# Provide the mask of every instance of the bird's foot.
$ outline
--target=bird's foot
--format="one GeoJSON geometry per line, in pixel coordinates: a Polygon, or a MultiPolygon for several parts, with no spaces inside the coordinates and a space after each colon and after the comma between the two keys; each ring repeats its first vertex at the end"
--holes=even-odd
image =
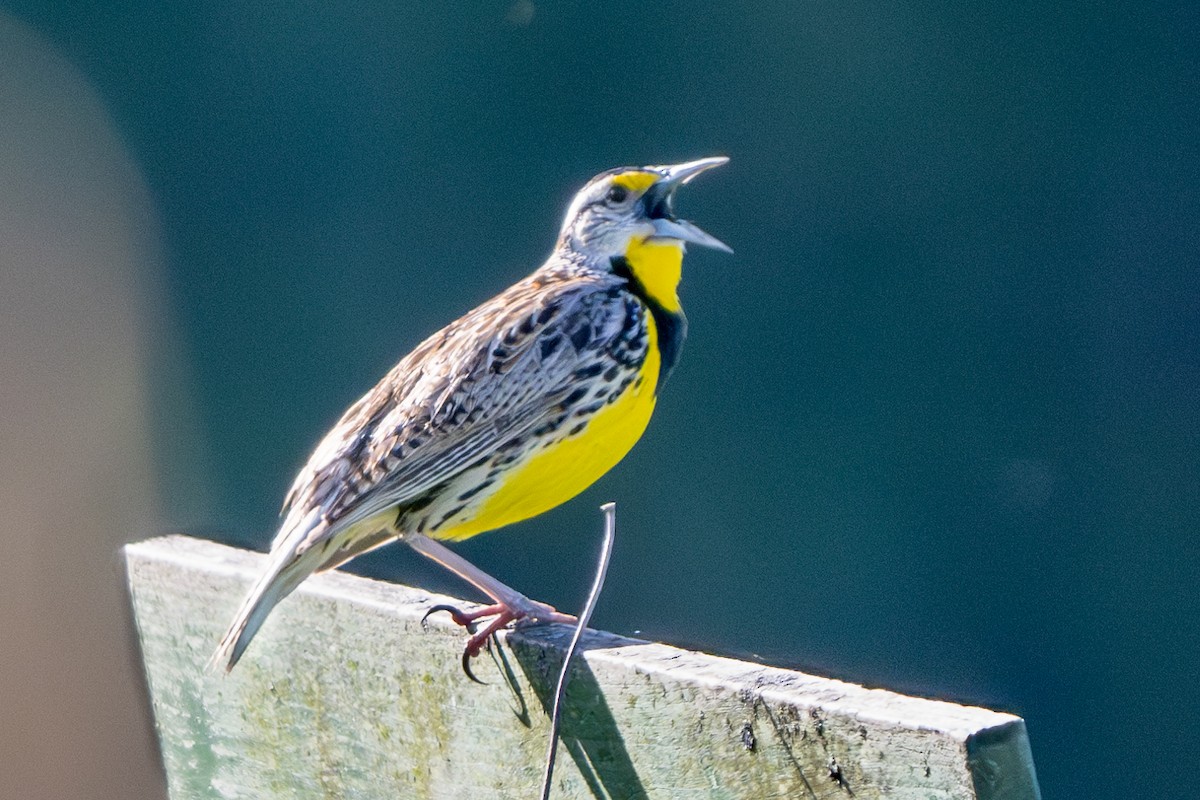
{"type": "Polygon", "coordinates": [[[470,667],[470,660],[479,655],[495,633],[512,623],[522,626],[551,623],[573,624],[577,621],[576,617],[558,611],[551,606],[522,597],[511,604],[498,603],[467,612],[450,605],[442,604],[432,606],[422,619],[422,623],[431,615],[437,612],[448,612],[453,622],[464,627],[472,634],[465,647],[462,658],[462,667],[468,678],[477,683],[484,683],[473,674],[470,667]],[[488,617],[492,617],[477,631],[477,622],[488,617]]]}

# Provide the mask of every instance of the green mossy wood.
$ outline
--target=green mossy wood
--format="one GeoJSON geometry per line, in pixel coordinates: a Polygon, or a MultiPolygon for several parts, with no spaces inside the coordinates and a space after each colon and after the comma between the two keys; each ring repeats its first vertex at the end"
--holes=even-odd
{"type": "MultiPolygon", "coordinates": [[[[494,658],[483,654],[474,667],[487,686],[469,682],[458,666],[464,634],[438,614],[423,628],[421,618],[432,603],[464,601],[336,572],[313,577],[275,611],[242,661],[230,675],[207,673],[203,667],[243,594],[263,563],[263,555],[176,535],[129,545],[125,549],[131,594],[172,798],[536,798],[549,729],[547,704],[571,630],[551,625],[504,635],[494,658]]],[[[1031,799],[1040,797],[1023,721],[1011,715],[898,694],[606,634],[585,635],[567,696],[552,798],[819,798],[922,800],[941,798],[1031,799]]]]}

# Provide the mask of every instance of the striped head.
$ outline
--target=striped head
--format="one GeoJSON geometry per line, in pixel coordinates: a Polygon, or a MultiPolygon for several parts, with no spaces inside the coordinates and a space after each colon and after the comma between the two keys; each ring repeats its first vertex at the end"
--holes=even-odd
{"type": "Polygon", "coordinates": [[[567,248],[593,261],[624,257],[630,248],[645,243],[674,245],[682,249],[684,242],[731,252],[726,245],[689,222],[674,217],[673,201],[676,190],[702,172],[728,162],[727,157],[713,157],[675,165],[619,168],[598,174],[575,196],[567,211],[560,234],[558,247],[567,248]]]}

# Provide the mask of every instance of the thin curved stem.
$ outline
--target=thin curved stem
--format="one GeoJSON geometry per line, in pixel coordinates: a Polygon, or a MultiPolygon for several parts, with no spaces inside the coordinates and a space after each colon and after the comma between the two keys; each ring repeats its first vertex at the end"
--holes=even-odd
{"type": "Polygon", "coordinates": [[[605,521],[604,540],[591,591],[579,616],[571,641],[565,654],[562,667],[553,698],[550,735],[541,795],[541,800],[549,800],[552,775],[556,758],[561,720],[561,707],[570,673],[571,662],[582,635],[591,617],[604,584],[615,536],[616,503],[610,502],[601,506],[605,521]]]}

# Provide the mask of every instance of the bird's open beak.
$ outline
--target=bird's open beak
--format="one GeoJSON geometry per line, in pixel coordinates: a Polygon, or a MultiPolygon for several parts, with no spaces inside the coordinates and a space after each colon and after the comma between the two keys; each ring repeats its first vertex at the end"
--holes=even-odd
{"type": "Polygon", "coordinates": [[[732,253],[732,249],[716,238],[700,229],[691,222],[675,218],[673,210],[673,199],[676,190],[704,171],[727,163],[729,159],[723,156],[717,156],[670,166],[653,167],[662,177],[646,191],[643,200],[647,214],[655,228],[655,237],[669,238],[732,253]]]}

